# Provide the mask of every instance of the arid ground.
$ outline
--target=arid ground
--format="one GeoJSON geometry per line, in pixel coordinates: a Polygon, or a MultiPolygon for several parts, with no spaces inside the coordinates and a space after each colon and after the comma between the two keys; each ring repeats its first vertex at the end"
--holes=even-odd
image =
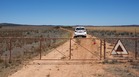
{"type": "MultiPolygon", "coordinates": [[[[41,60],[35,58],[38,58],[38,56],[34,57],[31,57],[31,59],[17,64],[11,64],[5,67],[1,68],[0,73],[0,77],[139,77],[139,61],[137,60],[134,61],[130,60],[123,61],[111,60],[104,60],[102,55],[101,61],[100,58],[100,37],[109,36],[109,35],[106,31],[107,35],[101,35],[104,34],[103,31],[96,31],[96,33],[95,34],[92,30],[93,34],[92,35],[90,30],[90,34],[86,35],[88,39],[79,37],[80,38],[71,38],[71,43],[70,42],[70,40],[67,40],[66,42],[54,47],[51,47],[58,41],[53,40],[49,40],[47,44],[49,45],[49,42],[52,41],[51,43],[55,43],[51,45],[50,44],[50,50],[48,46],[45,48],[44,46],[43,51],[45,52],[49,51],[49,53],[42,53],[42,55],[41,60]],[[97,32],[99,32],[100,35],[99,36],[97,32]],[[70,43],[71,44],[71,48],[70,47],[70,43]]],[[[55,38],[63,36],[72,36],[66,34],[73,33],[70,28],[70,30],[69,30],[62,28],[59,31],[59,28],[55,28],[54,30],[56,31],[53,31],[53,27],[52,29],[45,30],[45,28],[41,27],[37,27],[37,30],[35,27],[33,31],[29,31],[33,29],[31,27],[26,30],[30,32],[27,32],[27,33],[23,31],[21,33],[23,32],[23,36],[27,37],[31,36],[32,37],[40,37],[41,34],[44,37],[53,37],[55,38]],[[65,34],[64,35],[65,31],[70,33],[65,34]],[[58,36],[54,36],[55,33],[58,36]],[[61,32],[61,30],[62,30],[64,31],[61,32]]],[[[106,51],[107,58],[114,58],[110,54],[111,51],[113,46],[111,43],[111,42],[106,41],[107,53],[106,51]]],[[[110,36],[111,35],[115,34],[116,36],[118,33],[119,32],[114,31],[113,34],[111,32],[110,36]]],[[[3,31],[11,29],[8,27],[0,32],[3,34],[3,31]]],[[[125,34],[130,35],[134,35],[134,33],[128,33],[130,34],[125,33],[125,34]]],[[[14,32],[17,33],[21,30],[16,29],[19,31],[14,32]]],[[[5,32],[5,36],[9,36],[6,34],[5,32]]],[[[123,34],[124,33],[120,33],[122,36],[123,34]]],[[[3,66],[4,62],[3,65],[1,62],[1,66],[3,66]]],[[[17,28],[13,28],[12,30],[15,29],[17,28]]],[[[36,44],[39,44],[37,41],[36,44]]],[[[2,35],[1,35],[2,37],[4,36],[2,35]]],[[[12,34],[15,35],[17,34],[12,34]]]]}
{"type": "MultiPolygon", "coordinates": [[[[45,59],[43,60],[35,60],[31,61],[27,64],[20,70],[9,76],[10,77],[138,77],[139,75],[138,69],[136,68],[139,68],[139,66],[135,64],[132,64],[128,62],[120,63],[121,62],[111,63],[108,62],[108,63],[96,61],[69,61],[68,59],[69,41],[67,41],[67,42],[60,46],[55,49],[53,49],[50,53],[43,56],[42,59],[45,59]],[[53,60],[44,60],[46,59],[56,59],[54,58],[63,59],[63,60],[61,61],[53,60]],[[66,56],[63,58],[63,55],[56,51],[58,50],[66,56]]],[[[87,40],[87,41],[83,39],[79,40],[79,41],[74,39],[71,44],[72,44],[72,59],[87,59],[96,58],[96,59],[100,56],[94,53],[97,53],[98,46],[100,41],[96,40],[96,44],[91,44],[92,42],[91,40],[87,40]],[[78,43],[84,47],[85,47],[89,50],[93,50],[93,54],[89,53],[90,52],[83,50],[85,49],[80,46],[78,46],[78,43]]],[[[91,38],[93,36],[88,35],[87,37],[91,38]]]]}

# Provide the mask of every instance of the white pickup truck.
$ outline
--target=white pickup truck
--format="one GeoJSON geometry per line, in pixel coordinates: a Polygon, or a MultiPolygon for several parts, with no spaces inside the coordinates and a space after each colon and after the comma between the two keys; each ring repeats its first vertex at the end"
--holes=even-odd
{"type": "Polygon", "coordinates": [[[85,27],[76,27],[75,30],[74,34],[74,38],[78,37],[79,36],[86,37],[87,35],[87,33],[85,27]]]}

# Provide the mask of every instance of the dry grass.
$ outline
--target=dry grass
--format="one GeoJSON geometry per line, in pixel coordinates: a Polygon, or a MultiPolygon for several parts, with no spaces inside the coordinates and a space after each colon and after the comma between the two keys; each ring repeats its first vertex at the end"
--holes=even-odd
{"type": "MultiPolygon", "coordinates": [[[[38,38],[40,37],[49,38],[59,38],[61,37],[66,38],[71,37],[69,32],[68,32],[65,30],[58,28],[54,27],[40,26],[20,26],[16,27],[2,27],[0,30],[0,52],[0,75],[3,77],[7,77],[7,76],[9,72],[10,74],[13,66],[15,68],[16,65],[17,69],[19,65],[22,65],[22,61],[23,63],[25,59],[27,62],[30,58],[31,59],[35,57],[38,58],[39,53],[37,52],[41,50],[40,49],[39,47],[40,43],[38,38]],[[9,60],[7,56],[5,61],[5,54],[9,54],[9,39],[5,39],[4,37],[28,37],[33,39],[22,39],[21,38],[17,39],[12,39],[11,43],[12,45],[12,49],[11,47],[12,53],[12,62],[9,63],[9,60]],[[7,64],[3,64],[6,62],[7,60],[7,64]],[[4,68],[5,70],[2,69],[4,68]],[[36,38],[34,39],[32,38],[36,38]],[[6,72],[7,74],[5,74],[6,72]]],[[[47,40],[43,40],[42,43],[42,54],[45,53],[49,53],[48,49],[50,49],[57,46],[62,44],[68,40],[66,39],[62,39],[64,40],[58,39],[49,39],[49,41],[47,40]]]]}
{"type": "Polygon", "coordinates": [[[139,27],[85,27],[89,30],[97,30],[110,31],[123,32],[130,32],[135,33],[135,30],[138,34],[139,32],[139,27]]]}

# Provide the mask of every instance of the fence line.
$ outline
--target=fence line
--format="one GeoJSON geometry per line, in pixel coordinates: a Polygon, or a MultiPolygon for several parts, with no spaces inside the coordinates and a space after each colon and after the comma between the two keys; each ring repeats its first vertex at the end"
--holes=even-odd
{"type": "MultiPolygon", "coordinates": [[[[39,56],[40,54],[39,59],[42,60],[42,48],[43,44],[42,44],[45,39],[47,43],[48,42],[53,39],[57,40],[60,39],[64,40],[62,39],[69,40],[69,60],[75,60],[71,58],[72,54],[71,50],[72,51],[71,45],[71,41],[75,38],[46,38],[40,37],[36,38],[30,37],[0,37],[0,40],[4,39],[8,39],[5,41],[8,42],[7,46],[9,51],[9,55],[6,56],[10,56],[7,58],[9,58],[9,62],[13,61],[12,60],[12,50],[13,46],[12,48],[13,44],[13,40],[18,39],[19,40],[20,39],[24,40],[24,41],[28,39],[33,40],[37,40],[39,43],[39,56]]],[[[134,47],[134,52],[132,52],[134,55],[134,59],[137,60],[138,60],[139,55],[138,54],[138,42],[139,38],[135,37],[130,38],[132,37],[115,37],[111,38],[105,37],[107,38],[99,39],[100,42],[99,45],[100,43],[99,57],[98,55],[100,61],[101,60],[105,60],[109,58],[107,58],[108,56],[107,51],[108,47],[107,49],[107,44],[108,42],[106,41],[111,39],[114,40],[115,39],[134,40],[134,44],[135,42],[134,47]]],[[[99,38],[76,38],[79,39],[97,39],[99,38]]],[[[74,59],[77,60],[87,60],[87,59],[74,59]]],[[[121,58],[118,60],[123,60],[121,58]]],[[[116,58],[112,58],[110,59],[114,59],[116,58]]],[[[91,59],[88,59],[88,61],[89,60],[91,59]]],[[[88,50],[87,48],[86,50],[88,50]]],[[[1,53],[1,49],[0,51],[1,53]]]]}

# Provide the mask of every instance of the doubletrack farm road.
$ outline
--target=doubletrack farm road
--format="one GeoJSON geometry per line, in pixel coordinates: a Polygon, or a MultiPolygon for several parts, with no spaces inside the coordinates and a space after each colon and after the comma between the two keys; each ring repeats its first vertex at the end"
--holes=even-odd
{"type": "MultiPolygon", "coordinates": [[[[51,49],[53,50],[51,52],[47,54],[42,56],[42,59],[64,59],[60,61],[56,60],[35,60],[31,61],[20,70],[16,72],[10,76],[8,77],[124,77],[118,73],[119,74],[115,74],[115,72],[119,72],[121,71],[116,71],[112,69],[108,69],[110,68],[119,67],[125,66],[125,64],[117,65],[103,64],[91,61],[68,61],[69,57],[69,41],[67,41],[67,42],[60,46],[55,49],[51,49]]],[[[79,40],[73,39],[71,42],[71,47],[72,57],[70,58],[75,59],[90,59],[94,58],[98,59],[99,55],[98,54],[99,46],[100,42],[97,40],[95,40],[95,44],[93,44],[94,40],[93,41],[88,39],[89,40],[81,39],[83,40],[79,40]],[[90,52],[92,51],[93,53],[90,52]]],[[[87,38],[91,38],[93,36],[88,35],[87,38]]],[[[129,77],[128,73],[123,76],[129,77]]],[[[128,69],[123,67],[123,69],[128,69]]]]}

